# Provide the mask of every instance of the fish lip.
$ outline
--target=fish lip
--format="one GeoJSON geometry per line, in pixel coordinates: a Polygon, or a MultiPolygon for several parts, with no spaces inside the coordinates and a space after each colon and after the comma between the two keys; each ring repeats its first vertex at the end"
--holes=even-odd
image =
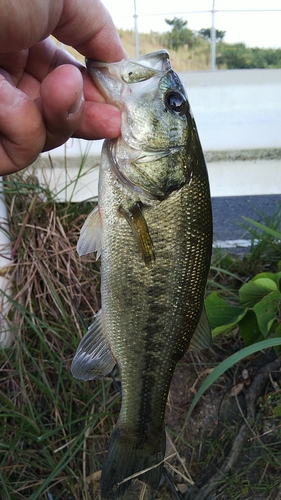
{"type": "Polygon", "coordinates": [[[153,52],[133,58],[125,58],[117,62],[113,63],[109,63],[97,61],[86,57],[85,60],[86,66],[89,71],[96,68],[98,69],[112,67],[120,67],[120,65],[129,63],[136,64],[145,68],[151,69],[155,69],[157,71],[166,71],[172,68],[169,59],[169,53],[164,49],[157,51],[153,52]]]}
{"type": "MultiPolygon", "coordinates": [[[[166,153],[164,156],[171,154],[176,151],[181,149],[185,149],[186,146],[183,144],[179,144],[181,145],[173,146],[172,146],[166,149],[149,148],[147,149],[139,149],[145,153],[166,153]]],[[[136,149],[138,148],[133,148],[136,149]]]]}

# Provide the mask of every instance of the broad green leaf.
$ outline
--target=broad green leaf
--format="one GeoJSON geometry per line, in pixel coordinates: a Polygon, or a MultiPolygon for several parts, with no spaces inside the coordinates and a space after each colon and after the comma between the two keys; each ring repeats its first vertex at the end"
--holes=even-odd
{"type": "Polygon", "coordinates": [[[215,291],[206,298],[205,303],[206,310],[210,325],[212,329],[212,335],[215,336],[223,332],[227,332],[233,329],[244,315],[246,311],[245,308],[234,306],[228,304],[222,299],[218,297],[215,291]]]}
{"type": "MultiPolygon", "coordinates": [[[[281,338],[281,323],[279,323],[279,324],[275,330],[274,333],[274,338],[281,338]]],[[[280,351],[280,347],[275,347],[274,350],[277,356],[279,355],[280,351]]]]}
{"type": "Polygon", "coordinates": [[[262,339],[261,332],[258,323],[256,315],[253,310],[248,310],[244,316],[239,323],[239,333],[242,338],[244,342],[245,347],[246,347],[255,343],[262,339]]]}
{"type": "Polygon", "coordinates": [[[265,296],[271,292],[277,289],[277,285],[273,280],[266,278],[260,278],[258,279],[249,281],[249,282],[242,285],[239,291],[240,301],[240,305],[252,307],[258,302],[265,296]]]}
{"type": "Polygon", "coordinates": [[[244,216],[242,218],[248,222],[249,223],[256,227],[267,234],[268,234],[274,237],[275,239],[280,240],[281,240],[281,233],[272,229],[257,222],[251,219],[244,216]]]}
{"type": "Polygon", "coordinates": [[[275,409],[274,407],[272,411],[273,415],[274,418],[279,417],[281,417],[281,406],[279,405],[275,407],[275,409]]]}
{"type": "Polygon", "coordinates": [[[275,318],[280,305],[280,300],[281,294],[279,290],[274,290],[267,295],[263,297],[260,301],[256,303],[253,309],[257,317],[258,324],[262,334],[266,337],[275,318]]]}
{"type": "Polygon", "coordinates": [[[200,387],[196,395],[193,400],[186,417],[186,422],[191,414],[195,406],[204,392],[211,386],[213,382],[230,368],[234,365],[239,362],[244,358],[253,354],[254,353],[267,348],[274,347],[281,345],[281,338],[271,338],[257,343],[242,349],[236,353],[232,355],[218,365],[206,378],[200,387]]]}
{"type": "Polygon", "coordinates": [[[280,337],[281,339],[281,323],[279,323],[279,324],[275,330],[274,333],[274,337],[278,338],[280,337]]]}
{"type": "Polygon", "coordinates": [[[264,272],[262,273],[260,273],[254,276],[251,281],[255,281],[261,278],[266,278],[270,279],[276,283],[277,287],[279,287],[279,283],[281,278],[281,272],[276,273],[264,272]]]}

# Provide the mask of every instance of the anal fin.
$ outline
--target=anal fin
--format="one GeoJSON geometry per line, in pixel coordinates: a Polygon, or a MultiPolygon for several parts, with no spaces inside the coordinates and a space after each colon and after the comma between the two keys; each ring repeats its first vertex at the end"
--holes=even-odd
{"type": "Polygon", "coordinates": [[[194,334],[193,335],[189,346],[189,350],[198,350],[212,347],[212,337],[211,330],[204,305],[203,308],[200,319],[194,334]]]}
{"type": "Polygon", "coordinates": [[[110,372],[116,364],[116,360],[111,351],[110,346],[104,334],[102,322],[102,310],[100,310],[95,317],[94,321],[80,342],[72,362],[71,371],[74,377],[81,380],[88,380],[101,378],[110,372]]]}

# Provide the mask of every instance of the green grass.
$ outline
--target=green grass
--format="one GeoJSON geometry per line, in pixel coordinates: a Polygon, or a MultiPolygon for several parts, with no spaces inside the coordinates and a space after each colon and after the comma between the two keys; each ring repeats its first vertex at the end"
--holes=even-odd
{"type": "Polygon", "coordinates": [[[74,379],[70,372],[70,364],[77,345],[99,304],[99,265],[91,258],[78,259],[75,248],[79,230],[92,204],[56,204],[52,194],[38,184],[34,175],[28,172],[6,178],[5,187],[14,257],[11,275],[14,285],[9,318],[14,338],[13,347],[0,351],[1,380],[0,399],[0,493],[1,500],[30,499],[90,499],[90,492],[96,485],[88,476],[101,468],[108,435],[112,428],[112,411],[114,416],[118,414],[119,396],[110,377],[98,382],[83,383],[74,379]]]}
{"type": "MultiPolygon", "coordinates": [[[[1,387],[0,392],[0,500],[83,500],[98,499],[98,480],[111,432],[119,413],[120,397],[110,376],[100,381],[78,382],[70,374],[70,364],[79,341],[100,305],[100,266],[91,255],[79,258],[76,252],[76,245],[80,229],[87,215],[93,207],[91,203],[57,203],[54,194],[37,182],[36,172],[29,168],[26,172],[5,178],[4,182],[14,259],[9,271],[14,284],[9,321],[15,339],[12,348],[0,350],[1,387]]],[[[275,255],[276,245],[271,239],[255,264],[254,248],[242,260],[224,253],[214,254],[208,290],[219,290],[222,295],[233,299],[237,290],[246,279],[253,265],[268,266],[268,255],[275,255]]],[[[191,476],[196,480],[198,472],[202,475],[211,463],[214,449],[222,455],[227,440],[219,436],[208,441],[206,435],[202,434],[205,455],[200,452],[200,447],[191,444],[171,427],[171,431],[179,457],[190,456],[191,476]]],[[[245,492],[254,489],[246,473],[240,471],[241,480],[229,479],[222,485],[224,498],[252,498],[249,492],[242,497],[242,481],[245,492]]],[[[266,445],[261,467],[265,469],[266,459],[273,472],[264,475],[257,487],[270,492],[269,476],[273,487],[276,468],[275,451],[266,445]]],[[[194,364],[196,372],[200,373],[218,362],[209,356],[206,360],[194,364]]],[[[171,491],[165,488],[154,498],[171,499],[171,491]]],[[[275,256],[269,265],[275,267],[275,256]]],[[[173,474],[176,484],[179,476],[173,474]]],[[[228,441],[234,433],[230,430],[228,441]]],[[[187,364],[183,361],[179,368],[187,364]]],[[[251,462],[246,465],[251,469],[251,462]]]]}
{"type": "Polygon", "coordinates": [[[281,261],[281,242],[276,236],[281,230],[281,204],[276,206],[274,213],[270,216],[264,216],[259,213],[253,213],[252,219],[258,218],[260,221],[259,227],[252,224],[249,219],[245,218],[241,226],[250,237],[251,245],[249,249],[241,256],[236,254],[232,254],[222,249],[215,248],[213,251],[212,261],[209,278],[207,285],[207,294],[213,291],[217,291],[223,297],[228,297],[232,299],[237,295],[237,291],[243,283],[247,281],[260,272],[277,272],[278,268],[278,262],[281,261]],[[261,230],[261,225],[268,229],[268,231],[261,230]]]}

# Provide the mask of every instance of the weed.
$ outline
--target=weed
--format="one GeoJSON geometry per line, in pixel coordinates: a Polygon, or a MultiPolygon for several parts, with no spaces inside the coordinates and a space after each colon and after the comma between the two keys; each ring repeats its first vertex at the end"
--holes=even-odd
{"type": "Polygon", "coordinates": [[[245,218],[241,226],[250,236],[251,244],[250,248],[242,255],[232,254],[222,249],[214,248],[209,278],[207,286],[207,295],[215,290],[222,297],[228,298],[237,303],[237,291],[241,286],[255,275],[262,272],[278,272],[278,263],[281,259],[281,242],[277,236],[281,229],[280,221],[281,219],[281,204],[279,203],[270,217],[259,213],[254,214],[259,219],[260,223],[254,223],[249,219],[245,218]]]}
{"type": "MultiPolygon", "coordinates": [[[[208,41],[200,38],[192,49],[185,47],[181,47],[176,51],[167,47],[167,39],[161,34],[150,32],[152,33],[139,33],[139,50],[141,55],[160,50],[166,48],[168,51],[175,71],[191,71],[206,70],[210,68],[210,47],[208,41]]],[[[134,32],[131,30],[124,30],[120,29],[119,34],[123,46],[130,57],[135,57],[134,40],[134,32]]],[[[67,50],[82,63],[84,63],[84,57],[71,47],[67,47],[67,50]]]]}
{"type": "MultiPolygon", "coordinates": [[[[9,271],[14,285],[9,321],[15,340],[12,348],[0,350],[1,384],[0,399],[0,497],[4,500],[60,500],[98,500],[99,476],[112,429],[117,419],[120,407],[120,397],[111,377],[99,381],[81,382],[74,380],[70,372],[70,365],[77,345],[92,317],[100,306],[100,264],[91,256],[77,257],[76,247],[79,231],[93,203],[57,203],[53,194],[46,187],[38,184],[36,173],[30,170],[5,178],[4,186],[9,216],[9,223],[14,259],[9,271]]],[[[197,353],[179,363],[167,410],[170,432],[173,437],[172,453],[176,453],[175,462],[167,470],[175,485],[180,484],[183,492],[191,486],[184,478],[195,479],[211,465],[215,449],[217,467],[225,454],[226,445],[233,437],[233,429],[223,431],[214,438],[205,429],[204,419],[199,430],[198,421],[193,428],[203,441],[203,448],[193,443],[189,425],[184,425],[185,415],[191,400],[191,393],[197,390],[206,372],[210,372],[217,363],[213,353],[203,360],[197,353]],[[196,361],[193,366],[189,359],[196,361]]],[[[234,303],[237,291],[247,278],[238,259],[221,252],[214,256],[209,283],[209,291],[217,291],[234,303]]],[[[254,445],[262,450],[258,488],[266,494],[276,485],[278,444],[265,441],[262,448],[258,440],[254,445]]],[[[251,498],[254,486],[250,479],[251,460],[235,478],[223,480],[221,498],[251,498]]],[[[274,402],[269,412],[269,399],[266,407],[270,418],[278,426],[281,417],[272,410],[281,403],[275,393],[271,396],[274,402]]],[[[165,484],[155,498],[171,499],[171,492],[165,484]]],[[[148,498],[148,492],[141,487],[138,495],[132,498],[148,498]]],[[[209,418],[205,399],[203,406],[205,419],[209,418]]],[[[261,406],[259,418],[264,418],[265,409],[261,406]]],[[[264,431],[262,426],[257,433],[264,431]]]]}
{"type": "Polygon", "coordinates": [[[112,414],[118,413],[118,397],[111,377],[98,382],[85,384],[74,380],[70,372],[70,364],[77,345],[93,315],[99,307],[99,265],[91,258],[78,259],[75,251],[79,230],[91,205],[57,204],[47,189],[38,185],[36,178],[31,172],[6,178],[4,184],[9,216],[10,233],[13,246],[14,261],[11,272],[11,277],[14,287],[9,321],[15,338],[13,348],[0,351],[1,377],[0,406],[1,432],[0,471],[2,480],[0,488],[2,500],[49,498],[48,493],[55,498],[88,499],[90,488],[96,487],[87,476],[100,469],[105,447],[105,439],[112,426],[112,414]]]}

